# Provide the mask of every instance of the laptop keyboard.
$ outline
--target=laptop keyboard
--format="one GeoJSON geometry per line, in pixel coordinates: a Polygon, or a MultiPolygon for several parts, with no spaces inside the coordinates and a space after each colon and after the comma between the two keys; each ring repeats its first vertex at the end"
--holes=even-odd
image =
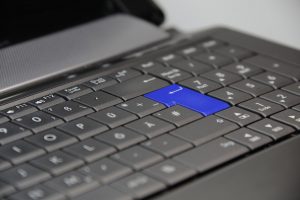
{"type": "Polygon", "coordinates": [[[179,50],[119,71],[106,76],[102,76],[65,89],[1,111],[0,122],[0,196],[10,200],[54,200],[73,199],[77,200],[96,199],[101,196],[111,200],[141,199],[165,190],[190,178],[198,176],[219,166],[267,147],[290,136],[300,129],[300,70],[293,66],[214,39],[208,39],[196,45],[186,47],[179,50]]]}

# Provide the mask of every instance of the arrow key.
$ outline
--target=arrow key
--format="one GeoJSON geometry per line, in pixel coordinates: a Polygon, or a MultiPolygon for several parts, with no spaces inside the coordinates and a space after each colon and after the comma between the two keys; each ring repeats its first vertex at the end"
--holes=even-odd
{"type": "Polygon", "coordinates": [[[294,110],[289,109],[285,110],[270,117],[272,118],[287,124],[293,126],[299,130],[300,128],[300,112],[294,110]]]}
{"type": "Polygon", "coordinates": [[[233,140],[246,146],[253,150],[271,142],[272,142],[272,139],[267,136],[264,135],[254,131],[247,128],[243,128],[224,136],[227,138],[233,140]]]}

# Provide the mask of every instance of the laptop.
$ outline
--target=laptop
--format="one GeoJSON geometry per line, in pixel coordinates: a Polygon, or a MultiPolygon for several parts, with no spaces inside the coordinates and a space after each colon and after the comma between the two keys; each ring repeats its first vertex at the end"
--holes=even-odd
{"type": "Polygon", "coordinates": [[[164,29],[159,26],[164,20],[163,13],[153,1],[116,0],[112,1],[63,1],[28,1],[24,2],[4,1],[5,18],[1,33],[0,45],[0,198],[7,200],[131,200],[135,199],[168,200],[225,200],[229,199],[300,200],[300,156],[300,137],[298,133],[300,126],[300,51],[261,39],[229,28],[217,27],[189,34],[172,29],[164,29]]]}

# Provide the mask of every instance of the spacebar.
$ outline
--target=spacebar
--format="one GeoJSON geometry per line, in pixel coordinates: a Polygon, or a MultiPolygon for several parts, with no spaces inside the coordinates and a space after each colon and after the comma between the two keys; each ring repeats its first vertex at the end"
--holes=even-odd
{"type": "Polygon", "coordinates": [[[114,85],[110,87],[103,89],[105,91],[114,95],[122,98],[125,100],[127,100],[144,94],[161,88],[166,86],[169,85],[167,82],[152,76],[147,75],[143,75],[133,79],[131,79],[120,84],[114,85]]]}

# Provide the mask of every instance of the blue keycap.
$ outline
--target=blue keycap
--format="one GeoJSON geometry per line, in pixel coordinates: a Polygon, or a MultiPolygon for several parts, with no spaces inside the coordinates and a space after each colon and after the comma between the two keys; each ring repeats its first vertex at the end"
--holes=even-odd
{"type": "Polygon", "coordinates": [[[229,107],[230,106],[226,103],[222,101],[217,99],[200,93],[182,86],[175,84],[168,86],[152,92],[144,95],[144,96],[148,98],[166,105],[168,107],[174,106],[175,105],[179,105],[190,109],[200,113],[206,116],[207,116],[225,109],[229,107]]]}

